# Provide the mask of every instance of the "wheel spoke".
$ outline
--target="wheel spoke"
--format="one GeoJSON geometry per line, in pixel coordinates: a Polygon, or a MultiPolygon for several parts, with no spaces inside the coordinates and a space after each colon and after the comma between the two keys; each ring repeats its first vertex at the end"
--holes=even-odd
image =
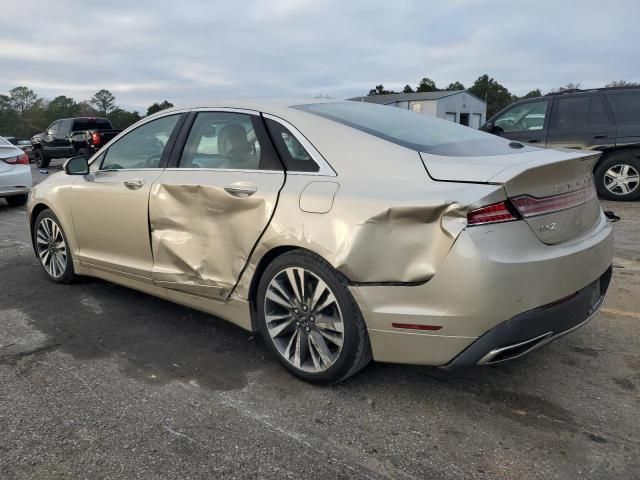
{"type": "Polygon", "coordinates": [[[310,335],[311,341],[313,345],[316,349],[322,361],[326,365],[330,365],[333,363],[331,357],[331,353],[324,339],[321,335],[316,332],[312,331],[310,335]]]}
{"type": "Polygon", "coordinates": [[[327,286],[322,280],[318,279],[312,298],[310,302],[309,307],[312,312],[316,311],[317,304],[324,293],[327,289],[327,286]]]}
{"type": "Polygon", "coordinates": [[[293,318],[289,317],[288,319],[282,322],[275,326],[270,326],[268,322],[267,326],[270,334],[272,338],[274,338],[281,334],[284,330],[291,326],[293,322],[293,318]]]}
{"type": "Polygon", "coordinates": [[[317,352],[316,351],[314,346],[310,334],[307,338],[309,352],[313,363],[316,370],[320,370],[321,368],[321,363],[320,358],[317,352]]]}
{"type": "Polygon", "coordinates": [[[299,334],[299,330],[294,330],[294,331],[288,343],[288,344],[283,353],[283,356],[289,361],[291,361],[292,354],[291,350],[297,337],[299,334]]]}
{"type": "Polygon", "coordinates": [[[320,333],[323,337],[327,339],[334,344],[338,346],[340,346],[344,343],[341,336],[326,329],[322,328],[318,328],[318,333],[320,333]]]}
{"type": "Polygon", "coordinates": [[[283,307],[288,309],[293,307],[293,304],[287,299],[282,297],[275,291],[270,288],[267,292],[266,297],[266,298],[279,305],[283,307]]]}
{"type": "Polygon", "coordinates": [[[329,293],[325,299],[321,304],[321,305],[316,307],[313,311],[316,314],[322,311],[332,304],[336,302],[336,300],[334,296],[330,291],[329,293]]]}
{"type": "Polygon", "coordinates": [[[300,304],[304,304],[304,270],[290,268],[286,270],[286,274],[292,291],[300,304]],[[300,281],[300,287],[298,284],[298,278],[300,281]]]}

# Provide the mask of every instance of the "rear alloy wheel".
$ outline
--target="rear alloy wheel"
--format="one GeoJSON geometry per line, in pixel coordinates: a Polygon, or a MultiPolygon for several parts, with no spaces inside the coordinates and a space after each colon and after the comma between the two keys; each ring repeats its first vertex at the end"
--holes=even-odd
{"type": "Polygon", "coordinates": [[[50,210],[45,210],[39,214],[35,223],[34,234],[34,244],[37,255],[45,271],[51,280],[58,283],[69,283],[75,278],[75,274],[72,260],[67,246],[68,244],[66,238],[57,218],[50,210]]]}
{"type": "Polygon", "coordinates": [[[44,154],[43,150],[40,148],[34,150],[34,160],[36,164],[39,168],[45,168],[49,166],[50,161],[44,154]]]}
{"type": "Polygon", "coordinates": [[[267,267],[261,280],[258,292],[258,316],[263,336],[282,364],[296,376],[315,383],[330,383],[340,381],[356,373],[370,361],[371,355],[365,324],[355,301],[339,276],[325,261],[305,251],[293,251],[279,257],[267,267]]]}
{"type": "Polygon", "coordinates": [[[612,200],[633,200],[640,197],[640,160],[633,157],[631,153],[613,155],[603,160],[596,170],[595,175],[598,192],[602,197],[612,200]]]}

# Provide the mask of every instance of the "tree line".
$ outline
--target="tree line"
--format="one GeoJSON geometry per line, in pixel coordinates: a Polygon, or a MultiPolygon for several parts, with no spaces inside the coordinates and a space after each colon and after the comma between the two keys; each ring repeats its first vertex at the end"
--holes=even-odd
{"type": "MultiPolygon", "coordinates": [[[[5,94],[0,94],[0,135],[13,136],[21,138],[29,138],[34,135],[42,132],[54,121],[61,118],[82,117],[105,117],[109,119],[115,129],[124,129],[144,117],[137,111],[129,111],[117,105],[115,96],[108,90],[102,89],[97,92],[89,99],[78,102],[72,98],[62,95],[50,100],[39,96],[32,90],[25,86],[17,86],[5,94]]],[[[165,100],[160,103],[156,102],[148,107],[145,115],[150,115],[166,108],[174,107],[169,101],[165,100]]]]}
{"type": "MultiPolygon", "coordinates": [[[[531,91],[525,95],[520,97],[509,92],[508,89],[486,74],[477,78],[471,87],[467,89],[470,93],[483,100],[487,103],[487,118],[491,117],[505,107],[515,101],[527,98],[533,98],[542,96],[541,89],[536,89],[531,91]]],[[[438,88],[432,79],[425,77],[418,84],[415,89],[407,84],[401,92],[396,92],[392,90],[388,90],[381,84],[370,90],[367,96],[400,93],[426,92],[435,91],[446,91],[465,90],[465,86],[460,82],[456,81],[443,88],[438,88]]],[[[605,87],[640,87],[640,83],[629,82],[621,80],[608,83],[605,87]]],[[[547,93],[554,93],[581,88],[579,83],[569,83],[563,87],[553,90],[547,93]]]]}

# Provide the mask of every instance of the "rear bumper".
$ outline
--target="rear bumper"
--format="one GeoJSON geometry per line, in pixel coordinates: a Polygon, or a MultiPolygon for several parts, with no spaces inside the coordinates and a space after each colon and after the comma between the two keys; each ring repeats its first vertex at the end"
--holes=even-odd
{"type": "Polygon", "coordinates": [[[492,350],[553,332],[534,343],[545,341],[585,320],[588,316],[576,306],[576,292],[586,291],[611,268],[613,253],[613,234],[605,216],[601,214],[601,219],[588,234],[569,242],[550,246],[539,241],[523,221],[469,228],[461,234],[433,278],[424,284],[413,286],[377,286],[355,285],[350,287],[367,325],[374,359],[378,361],[439,366],[448,366],[465,351],[494,329],[499,329],[488,338],[507,338],[504,342],[483,340],[479,345],[487,345],[481,355],[466,362],[474,365],[492,350]],[[539,330],[524,328],[522,336],[502,337],[498,334],[512,325],[520,326],[529,313],[559,305],[569,300],[574,300],[564,305],[567,320],[559,319],[560,314],[554,315],[554,320],[546,316],[540,320],[544,324],[539,330]],[[427,326],[427,330],[405,329],[401,324],[427,326]],[[559,326],[548,328],[548,322],[559,321],[559,326]]]}
{"type": "Polygon", "coordinates": [[[566,299],[525,312],[502,323],[487,332],[468,347],[443,369],[454,369],[493,364],[517,358],[545,344],[586,324],[597,312],[602,304],[611,278],[612,268],[610,268],[597,280],[566,299]]]}
{"type": "Polygon", "coordinates": [[[27,165],[15,165],[8,171],[0,172],[0,198],[4,197],[29,193],[31,189],[32,183],[31,168],[27,165]]]}

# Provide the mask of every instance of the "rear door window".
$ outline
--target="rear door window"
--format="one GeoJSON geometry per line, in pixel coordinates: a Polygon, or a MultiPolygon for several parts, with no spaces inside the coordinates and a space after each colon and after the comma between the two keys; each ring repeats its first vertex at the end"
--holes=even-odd
{"type": "Polygon", "coordinates": [[[582,129],[596,125],[609,125],[609,120],[602,99],[595,94],[590,96],[582,96],[559,98],[557,100],[557,104],[551,119],[551,130],[565,130],[582,129]]]}
{"type": "Polygon", "coordinates": [[[198,113],[190,131],[182,152],[178,168],[200,168],[234,170],[281,170],[282,167],[270,143],[260,116],[233,112],[212,111],[198,113]]]}
{"type": "Polygon", "coordinates": [[[268,128],[277,150],[288,171],[309,172],[318,172],[320,169],[318,165],[296,137],[283,125],[278,122],[268,118],[266,121],[268,128]]]}
{"type": "Polygon", "coordinates": [[[612,105],[617,124],[620,125],[640,125],[640,91],[611,91],[606,93],[612,105]]]}

